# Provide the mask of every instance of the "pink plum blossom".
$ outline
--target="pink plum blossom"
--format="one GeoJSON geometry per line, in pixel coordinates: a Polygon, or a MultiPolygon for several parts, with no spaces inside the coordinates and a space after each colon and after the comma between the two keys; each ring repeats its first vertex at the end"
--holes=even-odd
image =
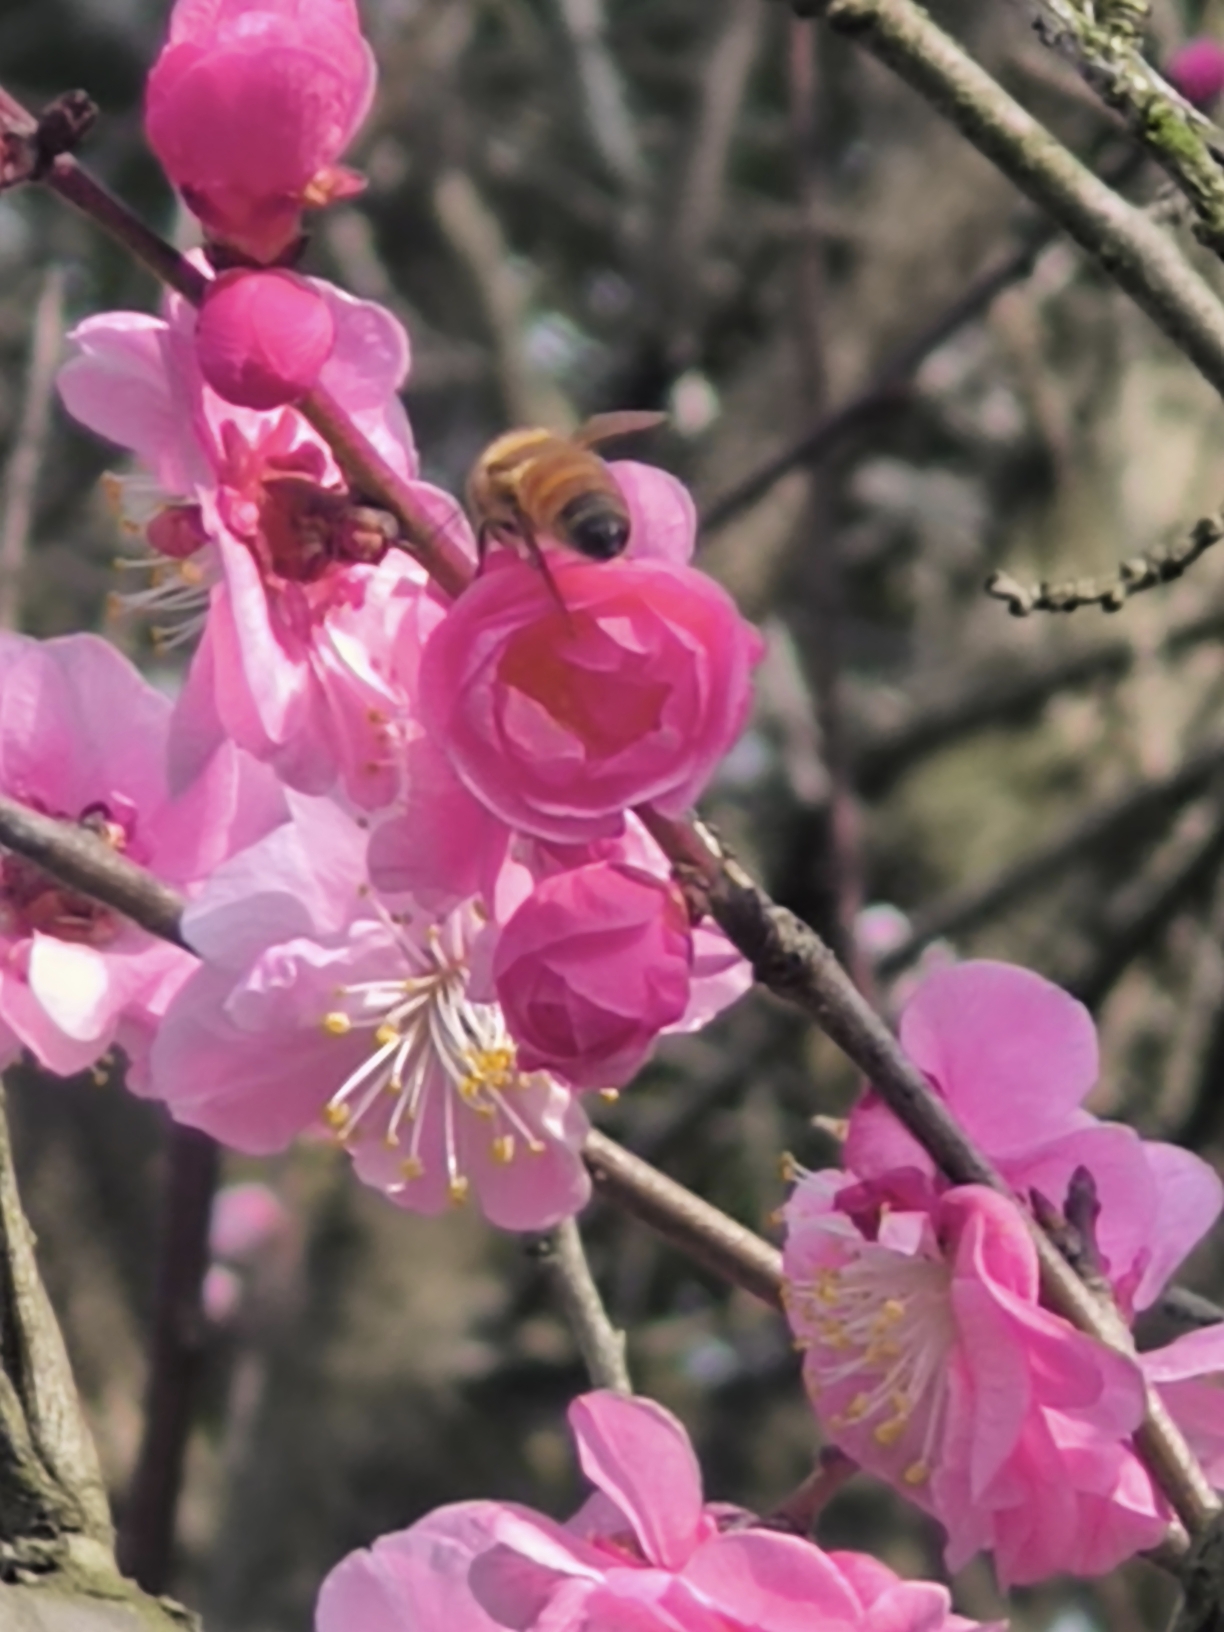
{"type": "Polygon", "coordinates": [[[337,163],[367,113],[375,86],[376,64],[361,34],[354,0],[178,0],[171,15],[169,38],[150,73],[146,89],[145,123],[149,141],[168,175],[211,238],[258,263],[268,264],[292,249],[301,232],[302,210],[354,194],[364,183],[337,163]]]}
{"type": "MultiPolygon", "coordinates": [[[[970,961],[936,971],[926,978],[901,1014],[900,1042],[969,1136],[1023,1198],[1034,1190],[1060,1208],[1075,1170],[1088,1169],[1101,1206],[1095,1241],[1124,1310],[1145,1308],[1221,1210],[1221,1181],[1204,1161],[1179,1147],[1141,1139],[1133,1129],[1102,1122],[1080,1107],[1099,1075],[1095,1029],[1086,1008],[1032,971],[991,961],[970,961]]],[[[853,1110],[843,1156],[848,1170],[866,1180],[906,1166],[932,1173],[932,1160],[872,1093],[853,1110]]]]}
{"type": "Polygon", "coordinates": [[[634,523],[643,540],[638,550],[610,563],[592,563],[563,550],[548,552],[555,593],[537,567],[498,551],[481,577],[461,596],[428,642],[421,665],[421,718],[471,792],[506,824],[527,834],[560,842],[584,841],[621,832],[625,808],[648,803],[669,814],[679,814],[696,799],[744,725],[750,706],[750,674],[762,651],[759,637],[719,586],[694,569],[650,554],[651,511],[634,523]]]}
{"type": "MultiPolygon", "coordinates": [[[[263,413],[225,403],[204,381],[196,351],[194,310],[171,296],[163,318],[118,312],[87,320],[71,335],[79,353],[60,371],[59,388],[69,413],[97,432],[133,450],[150,475],[122,484],[125,510],[152,547],[153,588],[128,603],[183,619],[168,638],[173,643],[205,627],[177,711],[171,747],[173,779],[189,780],[227,737],[267,763],[292,787],[318,794],[340,783],[352,801],[368,809],[387,802],[396,787],[410,704],[392,675],[398,631],[426,594],[424,574],[404,551],[390,548],[379,517],[354,504],[330,450],[294,409],[263,413]]],[[[331,314],[337,339],[319,377],[382,456],[407,479],[422,509],[475,551],[456,501],[415,480],[416,456],[398,391],[408,368],[404,329],[382,308],[313,282],[331,314]]]]}
{"type": "Polygon", "coordinates": [[[700,1470],[684,1428],[670,1413],[649,1400],[596,1391],[575,1401],[569,1412],[581,1466],[597,1490],[565,1525],[513,1503],[467,1502],[440,1509],[407,1530],[381,1538],[371,1550],[351,1554],[323,1583],[315,1632],[486,1632],[505,1626],[520,1632],[795,1632],[815,1625],[833,1632],[967,1632],[974,1624],[951,1614],[947,1589],[927,1582],[904,1582],[884,1565],[855,1553],[829,1553],[796,1536],[752,1527],[749,1514],[703,1501],[700,1470]]]}
{"type": "Polygon", "coordinates": [[[947,1532],[947,1566],[957,1570],[979,1549],[991,1549],[1004,1583],[1034,1582],[1060,1572],[1089,1576],[1103,1573],[1162,1536],[1169,1512],[1128,1441],[1144,1410],[1143,1378],[1135,1361],[1103,1347],[1039,1305],[1037,1252],[1022,1218],[1009,1199],[970,1185],[938,1194],[928,1176],[907,1168],[864,1184],[837,1172],[804,1175],[787,1205],[784,1262],[789,1320],[804,1351],[804,1379],[823,1427],[838,1446],[936,1517],[947,1532]]]}
{"type": "Polygon", "coordinates": [[[152,1062],[152,1091],[180,1122],[203,1129],[228,1146],[257,1155],[281,1149],[302,1132],[326,1130],[351,1155],[359,1177],[408,1209],[433,1214],[476,1193],[489,1220],[507,1229],[542,1229],[579,1210],[590,1187],[579,1153],[587,1123],[571,1093],[546,1074],[520,1070],[500,1009],[470,993],[471,951],[485,925],[477,905],[468,903],[440,919],[390,913],[368,886],[364,863],[365,833],[330,802],[293,797],[295,819],[216,871],[184,920],[184,934],[204,963],[178,995],[158,1035],[152,1062]]]}
{"type": "MultiPolygon", "coordinates": [[[[285,817],[282,797],[270,777],[231,746],[215,757],[204,775],[176,796],[167,786],[165,764],[172,704],[146,683],[118,652],[92,635],[77,635],[41,643],[14,634],[0,634],[0,787],[6,795],[35,810],[81,826],[176,889],[191,891],[232,851],[256,840],[285,817]]],[[[38,865],[12,853],[0,855],[0,1059],[10,1061],[25,1046],[50,1070],[63,1076],[81,1071],[118,1043],[129,1056],[129,1082],[144,1082],[151,1038],[174,993],[196,967],[191,954],[150,935],[111,910],[51,878],[38,865]]]]}
{"type": "Polygon", "coordinates": [[[221,275],[210,284],[198,318],[196,336],[198,360],[205,381],[225,402],[255,410],[272,410],[299,400],[315,383],[335,344],[336,332],[332,309],[309,281],[281,271],[256,272],[232,271],[221,275]]]}
{"type": "Polygon", "coordinates": [[[260,1182],[249,1181],[225,1185],[216,1192],[210,1215],[209,1248],[212,1257],[237,1264],[246,1264],[286,1229],[289,1219],[285,1206],[269,1186],[260,1182]]]}
{"type": "Polygon", "coordinates": [[[1224,87],[1224,43],[1207,36],[1199,36],[1187,42],[1170,57],[1164,69],[1165,78],[1191,103],[1200,108],[1208,108],[1216,101],[1224,87]]]}
{"type": "Polygon", "coordinates": [[[508,920],[498,941],[493,967],[498,998],[525,1067],[549,1070],[578,1087],[612,1086],[628,1080],[644,1062],[658,1033],[685,1013],[689,996],[692,950],[687,911],[674,886],[623,864],[598,861],[554,875],[542,882],[508,920]]]}

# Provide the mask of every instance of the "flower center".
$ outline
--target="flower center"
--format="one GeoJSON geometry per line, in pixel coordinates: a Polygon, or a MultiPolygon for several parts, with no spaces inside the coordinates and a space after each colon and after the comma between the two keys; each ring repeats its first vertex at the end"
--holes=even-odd
{"type": "Polygon", "coordinates": [[[810,1283],[791,1283],[787,1308],[807,1354],[809,1378],[815,1377],[822,1392],[835,1388],[844,1396],[853,1382],[860,1385],[826,1421],[832,1431],[862,1426],[882,1449],[891,1448],[903,1439],[916,1415],[926,1422],[918,1451],[901,1473],[907,1484],[922,1485],[930,1475],[945,1415],[949,1359],[957,1336],[949,1295],[950,1271],[945,1262],[909,1256],[866,1240],[859,1251],[841,1266],[822,1269],[810,1283]]]}
{"type": "Polygon", "coordinates": [[[455,913],[445,926],[430,928],[420,946],[398,932],[395,941],[411,968],[400,977],[349,984],[336,990],[336,1005],[321,1019],[324,1032],[337,1038],[362,1030],[370,1032],[371,1050],[331,1098],[322,1114],[340,1143],[348,1145],[373,1133],[397,1168],[398,1188],[427,1175],[426,1141],[433,1152],[439,1141],[428,1129],[431,1116],[440,1116],[447,1192],[454,1203],[465,1201],[470,1189],[458,1119],[465,1113],[480,1120],[492,1160],[507,1165],[522,1153],[541,1154],[546,1148],[514,1103],[515,1091],[539,1079],[518,1070],[515,1048],[498,1005],[471,1001],[467,994],[469,970],[455,913]]]}
{"type": "MultiPolygon", "coordinates": [[[[26,936],[39,932],[67,942],[103,947],[114,940],[122,922],[110,908],[60,882],[35,862],[10,852],[0,852],[0,932],[15,936],[26,936]]],[[[100,837],[111,849],[121,853],[127,849],[134,824],[118,819],[103,802],[84,807],[75,825],[100,837]]]]}

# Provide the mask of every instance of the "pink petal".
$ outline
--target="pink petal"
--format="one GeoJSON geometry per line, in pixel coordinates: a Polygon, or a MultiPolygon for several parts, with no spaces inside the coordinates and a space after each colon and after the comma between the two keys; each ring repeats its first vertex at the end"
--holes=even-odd
{"type": "Polygon", "coordinates": [[[315,1632],[410,1632],[496,1632],[497,1625],[478,1604],[467,1583],[472,1561],[491,1544],[492,1527],[501,1504],[473,1501],[439,1509],[405,1531],[379,1538],[372,1549],[354,1552],[328,1575],[321,1590],[316,1611],[315,1632]]]}
{"type": "Polygon", "coordinates": [[[626,1514],[648,1561],[667,1568],[680,1569],[700,1540],[702,1501],[701,1472],[686,1432],[673,1415],[652,1401],[597,1391],[574,1400],[568,1414],[584,1474],[626,1514]]]}
{"type": "Polygon", "coordinates": [[[611,461],[610,467],[629,509],[631,525],[627,554],[633,558],[655,558],[681,565],[688,564],[694,552],[697,530],[696,507],[687,488],[667,472],[657,467],[632,461],[611,461]]]}
{"type": "Polygon", "coordinates": [[[799,1538],[765,1531],[747,1530],[718,1535],[701,1546],[683,1570],[683,1580],[710,1600],[717,1609],[759,1632],[811,1632],[814,1624],[824,1628],[858,1628],[861,1619],[859,1605],[836,1564],[816,1546],[799,1538]]]}

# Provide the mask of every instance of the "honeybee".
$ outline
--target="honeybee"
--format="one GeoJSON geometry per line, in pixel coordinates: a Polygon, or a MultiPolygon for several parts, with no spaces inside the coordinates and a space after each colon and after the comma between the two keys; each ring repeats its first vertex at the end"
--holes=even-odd
{"type": "Polygon", "coordinates": [[[538,539],[548,537],[596,561],[611,561],[628,547],[631,523],[628,508],[608,466],[591,448],[612,438],[655,427],[667,417],[655,412],[622,411],[594,416],[570,437],[539,428],[512,430],[497,438],[477,460],[467,483],[468,505],[477,527],[482,560],[491,539],[508,545],[521,544],[552,582],[538,539]]]}

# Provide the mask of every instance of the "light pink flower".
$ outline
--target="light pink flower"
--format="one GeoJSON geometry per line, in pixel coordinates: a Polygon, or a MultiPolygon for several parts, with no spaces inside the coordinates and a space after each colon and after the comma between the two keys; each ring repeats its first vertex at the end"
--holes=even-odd
{"type": "Polygon", "coordinates": [[[1099,1575],[1161,1537],[1169,1512],[1128,1442],[1144,1410],[1142,1380],[1136,1362],[1106,1349],[1039,1305],[1035,1246],[1015,1206],[981,1186],[960,1187],[938,1195],[927,1176],[909,1169],[862,1184],[836,1172],[803,1176],[786,1208],[787,1237],[784,1255],[789,1319],[805,1353],[804,1376],[822,1426],[839,1447],[935,1516],[948,1532],[948,1568],[959,1569],[978,1549],[991,1549],[1004,1583],[1033,1582],[1056,1573],[1099,1575]]]}
{"type": "Polygon", "coordinates": [[[274,1191],[264,1183],[249,1181],[225,1185],[215,1194],[210,1217],[209,1248],[211,1257],[242,1265],[248,1262],[285,1230],[289,1221],[288,1211],[274,1191]]]}
{"type": "MultiPolygon", "coordinates": [[[[1091,1174],[1101,1206],[1095,1239],[1120,1302],[1126,1310],[1145,1308],[1221,1210],[1221,1181],[1201,1159],[1177,1147],[1143,1139],[1129,1127],[1101,1122],[1080,1107],[1099,1075],[1093,1020],[1081,1003],[1030,970],[991,961],[970,961],[931,973],[904,1009],[899,1027],[901,1044],[945,1102],[968,1137],[991,1158],[1022,1198],[1034,1189],[1061,1208],[1073,1173],[1082,1166],[1091,1174]]],[[[906,1166],[932,1173],[932,1160],[872,1093],[853,1111],[842,1159],[853,1174],[870,1179],[906,1166]]]]}
{"type": "MultiPolygon", "coordinates": [[[[171,703],[143,680],[120,654],[95,636],[79,635],[42,643],[5,633],[0,636],[0,790],[33,809],[81,825],[170,885],[189,892],[234,849],[252,843],[284,817],[282,798],[269,776],[230,746],[216,757],[205,775],[175,797],[167,786],[165,765],[171,703]]],[[[0,1059],[10,1060],[25,1046],[49,1069],[63,1076],[79,1072],[118,1043],[129,1056],[129,1082],[143,1081],[151,1037],[174,992],[196,967],[190,954],[153,937],[109,909],[52,879],[36,865],[12,853],[0,856],[0,1059]]]]}
{"type": "Polygon", "coordinates": [[[186,917],[183,931],[204,962],[176,999],[158,1037],[152,1061],[152,1090],[180,1121],[203,1129],[229,1146],[255,1154],[278,1150],[307,1129],[326,1130],[350,1153],[359,1176],[403,1207],[434,1214],[476,1192],[486,1216],[506,1229],[543,1229],[580,1209],[590,1190],[579,1152],[587,1123],[571,1093],[545,1074],[521,1071],[499,1009],[470,995],[470,949],[484,927],[475,906],[461,907],[439,922],[391,916],[367,886],[364,863],[365,835],[356,823],[326,801],[294,799],[295,820],[216,871],[186,917]]]}
{"type": "Polygon", "coordinates": [[[1224,44],[1212,37],[1202,36],[1188,41],[1170,57],[1164,69],[1165,78],[1190,102],[1200,108],[1208,108],[1216,101],[1224,87],[1224,44]]]}
{"type": "Polygon", "coordinates": [[[173,10],[168,41],[151,70],[146,89],[145,125],[149,141],[166,171],[211,238],[265,265],[293,247],[301,231],[301,211],[360,191],[361,179],[336,163],[360,126],[372,100],[376,75],[374,60],[361,34],[354,0],[179,0],[173,10]]]}
{"type": "MultiPolygon", "coordinates": [[[[153,588],[128,603],[183,620],[166,643],[186,638],[207,622],[177,710],[171,753],[175,783],[190,779],[227,737],[268,763],[288,785],[317,794],[340,782],[350,799],[368,809],[388,802],[397,784],[396,762],[409,729],[409,700],[394,676],[398,632],[426,593],[423,573],[403,550],[390,548],[378,516],[355,504],[328,448],[294,409],[265,414],[227,404],[204,382],[195,348],[195,313],[174,297],[163,319],[119,312],[86,321],[71,336],[80,351],[59,374],[60,393],[73,417],[134,451],[153,478],[121,484],[131,526],[143,528],[152,548],[153,588]]],[[[324,283],[310,284],[330,310],[337,338],[320,378],[398,474],[413,478],[416,453],[397,392],[408,367],[407,338],[397,320],[373,303],[355,301],[324,283]]],[[[470,548],[470,532],[455,501],[423,483],[412,483],[422,508],[470,548]]]]}
{"type": "MultiPolygon", "coordinates": [[[[720,587],[696,570],[644,555],[598,564],[556,550],[548,556],[561,607],[541,572],[506,552],[494,556],[484,574],[461,596],[427,645],[421,669],[421,718],[471,792],[510,827],[546,839],[573,843],[621,832],[625,808],[650,802],[666,813],[679,814],[695,800],[745,723],[750,703],[750,673],[761,652],[761,640],[720,587]]],[[[649,517],[638,525],[649,539],[649,517]]]]}
{"type": "Polygon", "coordinates": [[[506,1626],[521,1632],[794,1632],[816,1626],[835,1632],[953,1632],[974,1625],[950,1614],[947,1589],[928,1583],[904,1582],[876,1561],[851,1553],[829,1553],[795,1536],[750,1527],[749,1514],[703,1502],[700,1471],[687,1435],[675,1417],[651,1401],[596,1392],[576,1400],[569,1413],[583,1471],[598,1489],[565,1526],[513,1503],[469,1502],[440,1509],[404,1532],[381,1538],[371,1551],[354,1553],[329,1576],[320,1595],[315,1632],[486,1632],[506,1626]]]}
{"type": "Polygon", "coordinates": [[[283,271],[231,271],[211,282],[197,320],[196,339],[199,364],[205,381],[225,402],[255,410],[275,410],[300,399],[317,381],[336,341],[335,321],[330,306],[308,280],[283,271]]]}
{"type": "Polygon", "coordinates": [[[680,1018],[688,1005],[693,947],[686,908],[674,886],[623,864],[598,861],[545,879],[510,917],[498,939],[493,968],[498,998],[524,1067],[549,1070],[578,1088],[617,1086],[633,1076],[647,1057],[659,1032],[680,1018]]]}

